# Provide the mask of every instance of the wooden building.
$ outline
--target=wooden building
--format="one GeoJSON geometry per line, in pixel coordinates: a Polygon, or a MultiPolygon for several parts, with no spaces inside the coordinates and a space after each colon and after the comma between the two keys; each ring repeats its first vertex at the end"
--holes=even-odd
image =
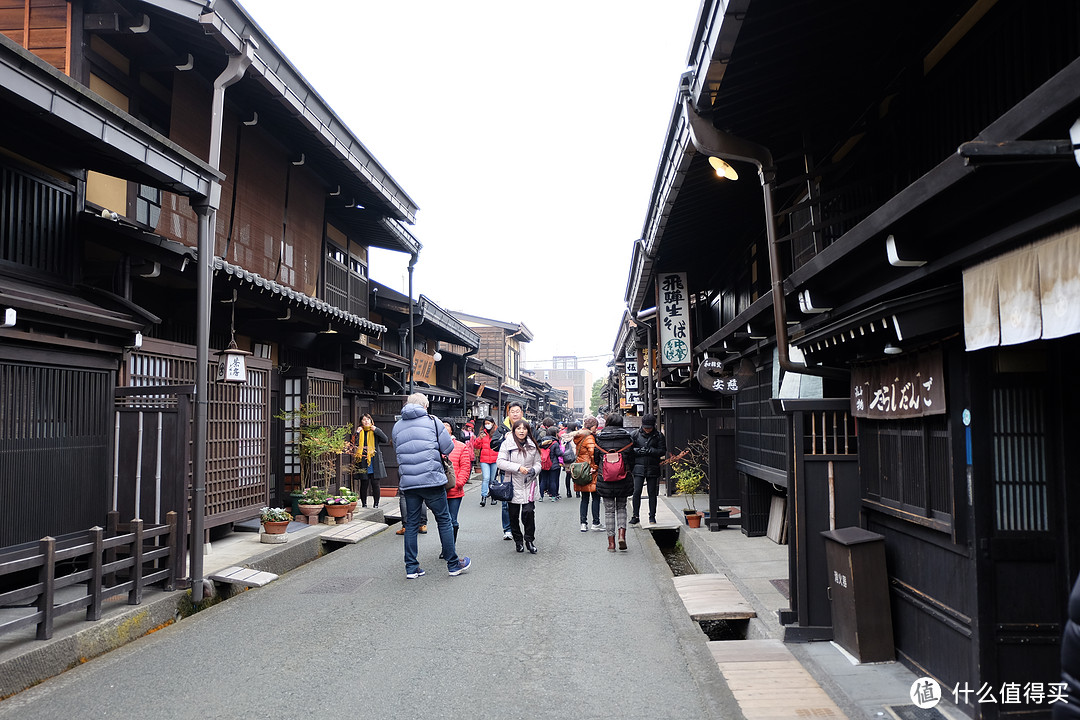
{"type": "MultiPolygon", "coordinates": [[[[1067,592],[1080,567],[1080,534],[1070,520],[1080,509],[1076,460],[1067,450],[1079,424],[1069,408],[1079,397],[1067,369],[1080,346],[1080,175],[1073,147],[1080,138],[1080,6],[1066,1],[974,0],[898,3],[793,3],[774,0],[703,2],[661,157],[641,239],[635,246],[626,296],[631,319],[659,311],[651,333],[661,351],[665,289],[672,276],[684,284],[689,350],[682,364],[661,365],[653,383],[669,440],[696,434],[671,426],[699,424],[714,438],[730,431],[734,442],[713,462],[737,474],[746,532],[756,531],[761,504],[775,495],[786,500],[791,542],[792,606],[783,613],[792,640],[829,637],[831,620],[821,530],[856,525],[884,536],[892,632],[898,659],[949,689],[989,689],[997,703],[960,693],[959,704],[974,717],[1049,717],[1048,702],[1001,703],[1004,692],[1056,683],[1067,592]],[[735,393],[717,395],[716,378],[734,382],[735,393]]],[[[636,335],[623,351],[639,352],[650,339],[636,335]]]]}
{"type": "Polygon", "coordinates": [[[524,324],[496,320],[458,312],[451,312],[454,317],[478,334],[481,343],[474,359],[498,369],[498,383],[494,387],[483,380],[474,378],[471,389],[478,397],[489,403],[492,410],[491,415],[501,423],[509,403],[516,400],[525,406],[527,419],[535,419],[539,410],[539,401],[536,395],[526,390],[521,382],[523,366],[524,344],[532,342],[533,334],[524,324]]]}
{"type": "Polygon", "coordinates": [[[278,502],[299,482],[294,431],[274,416],[303,402],[318,406],[325,424],[353,423],[405,364],[385,326],[369,318],[368,248],[381,247],[416,256],[421,248],[407,228],[418,208],[240,6],[228,0],[211,4],[189,0],[11,0],[0,5],[5,65],[1,101],[12,130],[0,138],[4,218],[0,254],[0,281],[15,313],[13,327],[0,330],[0,372],[6,392],[0,399],[0,484],[6,500],[33,493],[63,497],[65,508],[29,511],[7,501],[0,546],[100,525],[107,509],[149,520],[185,507],[193,473],[192,430],[183,413],[191,409],[200,346],[210,345],[204,525],[208,528],[253,516],[262,505],[278,502]],[[247,354],[247,379],[239,384],[216,380],[217,355],[232,343],[247,354]],[[27,484],[25,462],[46,462],[50,470],[27,484]],[[210,281],[199,280],[199,246],[205,241],[210,281]],[[200,340],[201,303],[206,303],[207,335],[200,340]],[[43,388],[56,387],[62,401],[43,388]]]}

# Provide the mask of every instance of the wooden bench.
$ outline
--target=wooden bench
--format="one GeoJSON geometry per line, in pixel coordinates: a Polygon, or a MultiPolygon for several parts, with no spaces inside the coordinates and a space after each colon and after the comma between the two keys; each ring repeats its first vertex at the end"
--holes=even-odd
{"type": "Polygon", "coordinates": [[[714,620],[747,620],[756,617],[756,613],[725,575],[718,573],[677,576],[673,578],[674,585],[693,621],[714,620]]]}
{"type": "Polygon", "coordinates": [[[779,640],[773,639],[710,641],[708,647],[747,720],[787,720],[791,718],[830,718],[841,719],[847,717],[779,640]]]}
{"type": "Polygon", "coordinates": [[[319,536],[323,541],[354,544],[365,538],[386,530],[388,526],[384,523],[365,521],[357,521],[346,525],[340,525],[324,532],[319,536]]]}
{"type": "Polygon", "coordinates": [[[231,566],[209,576],[212,581],[248,587],[261,587],[278,578],[277,574],[236,566],[231,566]]]}

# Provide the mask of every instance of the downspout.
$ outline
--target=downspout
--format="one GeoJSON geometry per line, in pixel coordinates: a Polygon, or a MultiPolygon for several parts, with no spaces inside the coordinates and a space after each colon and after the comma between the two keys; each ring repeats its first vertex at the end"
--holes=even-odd
{"type": "Polygon", "coordinates": [[[653,329],[652,322],[657,314],[657,307],[643,309],[636,314],[636,319],[645,325],[647,337],[647,353],[646,361],[649,367],[648,379],[646,383],[646,405],[650,414],[658,415],[658,409],[655,402],[656,394],[656,379],[654,375],[651,362],[653,350],[653,329]]]}
{"type": "Polygon", "coordinates": [[[684,98],[683,105],[695,149],[707,156],[714,156],[729,160],[752,163],[756,166],[763,193],[774,319],[779,366],[787,372],[833,378],[848,378],[848,372],[838,368],[814,367],[790,362],[786,318],[786,309],[773,203],[773,184],[775,180],[775,169],[771,152],[765,147],[719,130],[694,110],[688,99],[684,98]]]}
{"type": "Polygon", "coordinates": [[[414,268],[418,260],[418,253],[413,253],[410,257],[410,261],[408,267],[409,320],[408,347],[409,375],[408,390],[410,396],[414,391],[414,381],[415,369],[414,364],[415,347],[414,334],[415,330],[414,323],[413,296],[413,282],[414,268]]]}
{"type": "Polygon", "coordinates": [[[463,399],[463,413],[467,419],[468,417],[468,407],[467,403],[468,387],[468,379],[467,362],[469,357],[477,354],[480,348],[478,347],[464,353],[462,357],[462,377],[463,399]]]}
{"type": "MultiPolygon", "coordinates": [[[[216,213],[220,203],[220,182],[212,181],[212,198],[194,208],[198,216],[196,368],[196,394],[192,476],[190,566],[189,572],[192,591],[192,601],[198,603],[203,599],[204,582],[203,573],[206,453],[208,426],[208,371],[214,237],[216,226],[216,213]]],[[[227,66],[214,83],[208,164],[215,170],[219,169],[223,123],[225,90],[240,80],[252,62],[257,45],[249,40],[245,40],[240,54],[230,56],[227,66]]]]}

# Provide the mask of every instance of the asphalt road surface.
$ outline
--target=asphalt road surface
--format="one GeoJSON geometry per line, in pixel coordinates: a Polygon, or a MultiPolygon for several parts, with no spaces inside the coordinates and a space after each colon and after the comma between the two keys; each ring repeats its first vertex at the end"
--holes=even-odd
{"type": "Polygon", "coordinates": [[[374,717],[431,720],[438,718],[509,720],[520,718],[741,718],[707,649],[703,632],[689,619],[672,587],[670,572],[647,530],[628,530],[629,551],[608,553],[605,532],[579,532],[577,500],[537,503],[537,555],[515,553],[514,543],[502,540],[500,509],[479,508],[475,482],[462,502],[458,551],[473,558],[474,566],[464,575],[449,578],[434,529],[420,537],[420,557],[427,576],[406,580],[401,537],[389,531],[337,551],[194,616],[0,702],[0,718],[200,718],[374,717]]]}

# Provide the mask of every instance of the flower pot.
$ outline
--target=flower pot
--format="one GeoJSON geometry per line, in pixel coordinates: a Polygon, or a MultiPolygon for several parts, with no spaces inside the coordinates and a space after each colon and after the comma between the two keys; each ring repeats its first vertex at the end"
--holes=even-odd
{"type": "Polygon", "coordinates": [[[264,521],[262,525],[265,533],[270,534],[281,534],[285,533],[290,521],[287,520],[283,521],[264,521]]]}
{"type": "Polygon", "coordinates": [[[328,504],[324,506],[327,516],[336,518],[345,517],[349,511],[349,504],[328,504]]]}
{"type": "Polygon", "coordinates": [[[320,514],[324,506],[321,504],[299,504],[298,508],[301,513],[306,516],[315,516],[320,514]]]}
{"type": "Polygon", "coordinates": [[[358,503],[357,501],[353,501],[346,506],[348,508],[348,512],[350,513],[354,511],[358,503]]]}
{"type": "Polygon", "coordinates": [[[301,514],[299,508],[300,500],[303,496],[303,493],[294,491],[290,493],[291,509],[291,513],[295,516],[301,514]]]}
{"type": "Polygon", "coordinates": [[[695,512],[694,514],[687,514],[686,519],[688,526],[692,528],[699,528],[700,526],[703,513],[699,512],[695,512]]]}

